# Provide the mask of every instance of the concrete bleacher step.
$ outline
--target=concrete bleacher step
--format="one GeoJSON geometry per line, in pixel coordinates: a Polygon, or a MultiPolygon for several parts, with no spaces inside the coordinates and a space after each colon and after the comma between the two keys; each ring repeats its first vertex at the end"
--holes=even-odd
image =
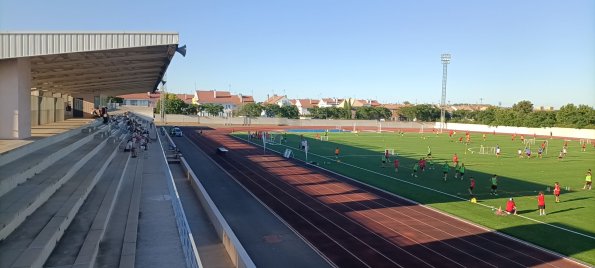
{"type": "Polygon", "coordinates": [[[97,146],[98,150],[94,150],[83,157],[91,156],[94,161],[87,161],[73,174],[72,178],[63,184],[48,200],[26,219],[24,223],[0,244],[0,267],[41,267],[45,262],[64,233],[67,229],[89,194],[110,163],[117,153],[117,146],[111,144],[105,139],[101,146],[97,146]]]}
{"type": "Polygon", "coordinates": [[[135,158],[131,158],[123,175],[123,179],[119,194],[109,222],[109,225],[105,231],[103,238],[100,242],[94,265],[98,267],[130,267],[134,266],[135,255],[140,203],[143,163],[143,156],[135,158]]]}
{"type": "Polygon", "coordinates": [[[104,126],[99,126],[96,132],[90,134],[80,133],[46,146],[12,161],[0,166],[0,196],[2,196],[27,180],[31,178],[64,157],[68,156],[76,149],[92,140],[97,133],[101,133],[107,128],[104,126]]]}
{"type": "Polygon", "coordinates": [[[92,140],[76,150],[70,153],[68,157],[64,157],[54,163],[51,167],[40,172],[24,183],[20,184],[4,195],[0,197],[0,240],[4,239],[9,235],[32,213],[45,202],[58,189],[66,182],[71,179],[78,170],[91,159],[108,143],[105,139],[93,139],[92,140]]]}
{"type": "Polygon", "coordinates": [[[102,239],[108,224],[121,187],[128,164],[130,154],[126,153],[118,153],[108,166],[105,172],[91,192],[81,207],[79,211],[44,265],[46,267],[91,267],[95,260],[100,242],[102,239]]]}
{"type": "Polygon", "coordinates": [[[91,122],[87,125],[77,128],[55,135],[38,140],[34,142],[0,154],[0,167],[1,167],[11,162],[24,156],[43,149],[48,146],[59,142],[63,140],[82,133],[82,131],[90,126],[98,126],[101,124],[98,120],[91,122]]]}

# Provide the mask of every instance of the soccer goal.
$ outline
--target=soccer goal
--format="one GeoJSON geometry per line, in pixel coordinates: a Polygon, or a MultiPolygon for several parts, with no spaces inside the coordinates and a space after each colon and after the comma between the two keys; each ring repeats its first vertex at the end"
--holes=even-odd
{"type": "Polygon", "coordinates": [[[591,139],[580,139],[580,141],[579,141],[581,145],[585,144],[589,144],[591,143],[591,139]]]}
{"type": "Polygon", "coordinates": [[[328,140],[329,137],[325,135],[321,135],[323,136],[320,136],[320,140],[323,141],[328,141],[329,139],[328,140]]]}
{"type": "Polygon", "coordinates": [[[535,140],[535,138],[531,138],[529,139],[525,139],[524,141],[524,145],[527,146],[535,145],[536,138],[535,140]]]}
{"type": "Polygon", "coordinates": [[[277,133],[267,133],[269,134],[266,140],[267,144],[277,145],[281,143],[280,142],[281,135],[280,135],[277,133]]]}
{"type": "Polygon", "coordinates": [[[395,154],[395,150],[393,149],[385,149],[385,155],[388,151],[388,154],[394,156],[395,154]]]}
{"type": "Polygon", "coordinates": [[[422,134],[424,133],[424,124],[421,124],[421,129],[420,127],[419,133],[422,134]]]}
{"type": "Polygon", "coordinates": [[[482,145],[480,148],[479,153],[479,154],[494,155],[496,154],[496,147],[486,147],[482,145]]]}

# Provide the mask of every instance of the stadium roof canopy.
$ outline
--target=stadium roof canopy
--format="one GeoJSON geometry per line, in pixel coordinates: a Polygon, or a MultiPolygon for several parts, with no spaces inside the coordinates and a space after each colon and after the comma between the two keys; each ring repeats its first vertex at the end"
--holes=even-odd
{"type": "Polygon", "coordinates": [[[80,94],[99,93],[110,95],[118,95],[151,91],[155,91],[178,47],[179,37],[178,33],[100,32],[0,32],[0,61],[11,59],[28,58],[31,64],[31,90],[39,90],[74,95],[80,94]]]}

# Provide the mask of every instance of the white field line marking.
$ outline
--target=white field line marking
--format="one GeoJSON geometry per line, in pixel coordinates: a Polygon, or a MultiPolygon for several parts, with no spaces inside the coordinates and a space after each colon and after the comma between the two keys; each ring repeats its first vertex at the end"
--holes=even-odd
{"type": "MultiPolygon", "coordinates": [[[[422,206],[439,213],[470,224],[487,231],[491,231],[508,238],[532,247],[542,250],[559,257],[567,259],[582,265],[589,267],[580,261],[550,250],[538,246],[511,236],[488,228],[452,215],[404,197],[400,196],[399,197],[411,202],[422,206]]],[[[342,164],[366,171],[372,173],[396,180],[415,186],[432,191],[464,201],[468,201],[465,199],[448,193],[400,179],[391,177],[387,175],[346,163],[340,162],[342,164]]],[[[555,228],[582,236],[595,240],[595,237],[548,223],[537,220],[518,214],[516,216],[549,226],[555,228]]],[[[318,166],[319,168],[352,180],[351,178],[333,171],[318,166]]],[[[479,203],[474,203],[492,210],[496,209],[495,207],[479,203]]],[[[333,161],[335,161],[334,159],[313,153],[310,154],[333,161]]],[[[285,145],[280,145],[282,146],[301,151],[303,151],[298,148],[285,145]]],[[[241,139],[262,147],[260,144],[241,138],[241,139]]],[[[373,186],[369,185],[370,186],[390,194],[394,194],[373,186]]],[[[279,153],[277,150],[269,149],[270,150],[279,153]]],[[[304,161],[299,159],[297,160],[304,161]]]]}

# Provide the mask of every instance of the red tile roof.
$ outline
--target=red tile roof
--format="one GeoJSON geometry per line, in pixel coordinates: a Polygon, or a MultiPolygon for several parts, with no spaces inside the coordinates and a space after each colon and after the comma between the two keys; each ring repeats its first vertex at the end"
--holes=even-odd
{"type": "Polygon", "coordinates": [[[302,108],[313,108],[318,106],[319,100],[307,99],[299,99],[299,102],[302,108]]]}
{"type": "Polygon", "coordinates": [[[155,99],[159,99],[160,95],[159,93],[152,93],[146,92],[148,93],[139,93],[120,95],[116,97],[119,97],[124,99],[135,100],[142,100],[155,99]]]}
{"type": "Polygon", "coordinates": [[[252,96],[236,95],[232,95],[226,91],[199,91],[201,90],[195,92],[198,97],[198,103],[213,103],[226,104],[230,103],[231,104],[240,105],[246,103],[254,103],[254,100],[252,96]]]}
{"type": "Polygon", "coordinates": [[[176,94],[176,96],[187,104],[192,104],[192,100],[194,96],[190,94],[176,94]]]}
{"type": "Polygon", "coordinates": [[[274,95],[272,96],[263,103],[268,104],[277,104],[280,100],[284,98],[286,96],[282,96],[274,95]]]}

